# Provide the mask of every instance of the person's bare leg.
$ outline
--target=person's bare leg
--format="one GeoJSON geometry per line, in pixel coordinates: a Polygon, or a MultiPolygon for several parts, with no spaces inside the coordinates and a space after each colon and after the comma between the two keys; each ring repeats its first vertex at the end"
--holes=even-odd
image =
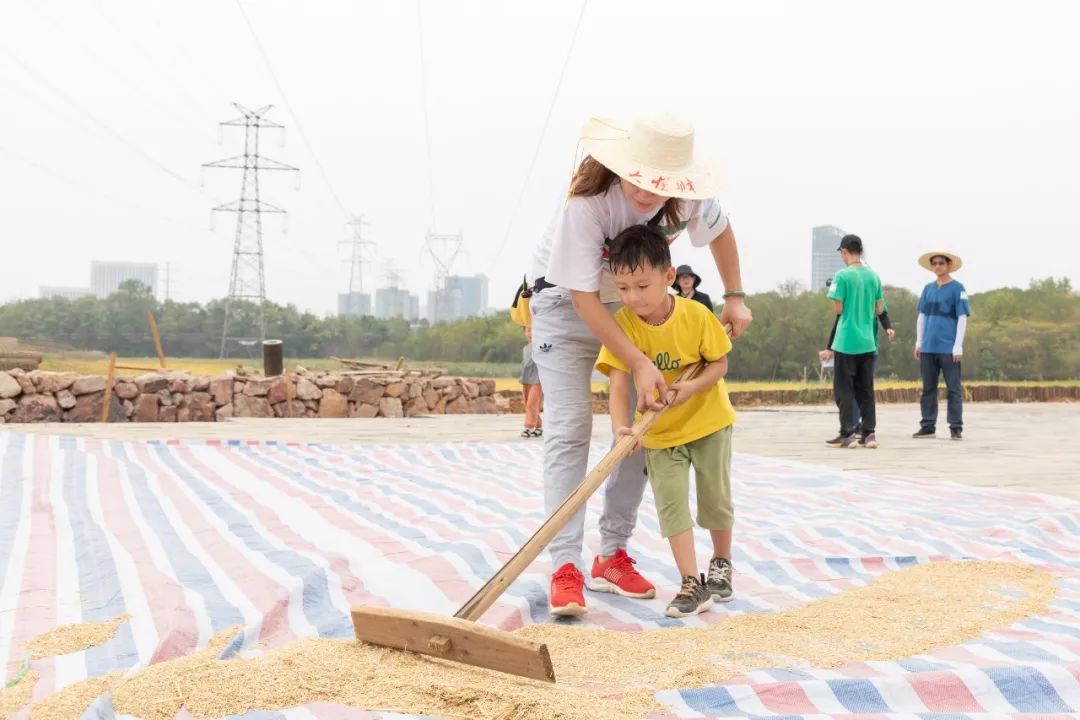
{"type": "MultiPolygon", "coordinates": [[[[691,576],[698,577],[699,573],[697,566],[693,532],[692,527],[669,538],[669,543],[681,577],[691,576]]],[[[730,545],[730,531],[729,533],[729,547],[730,545]]]]}
{"type": "Polygon", "coordinates": [[[713,557],[720,557],[731,561],[732,529],[725,530],[710,530],[713,546],[713,557]]]}

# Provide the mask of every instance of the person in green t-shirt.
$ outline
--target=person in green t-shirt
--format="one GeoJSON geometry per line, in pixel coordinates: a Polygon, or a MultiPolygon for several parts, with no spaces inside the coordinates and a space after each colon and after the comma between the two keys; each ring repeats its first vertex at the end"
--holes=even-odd
{"type": "Polygon", "coordinates": [[[834,392],[839,408],[841,429],[838,436],[827,442],[830,447],[856,448],[861,445],[872,449],[878,446],[875,434],[876,412],[874,393],[874,369],[877,351],[876,323],[885,308],[881,281],[877,273],[862,262],[863,242],[858,236],[849,234],[842,238],[838,250],[846,267],[836,273],[827,296],[834,301],[838,320],[824,358],[834,357],[834,392]],[[861,416],[862,440],[856,438],[856,426],[861,416]]]}

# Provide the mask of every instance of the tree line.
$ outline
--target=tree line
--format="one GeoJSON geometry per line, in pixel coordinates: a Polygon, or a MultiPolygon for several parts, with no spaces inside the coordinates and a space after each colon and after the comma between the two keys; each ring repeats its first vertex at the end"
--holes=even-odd
{"type": "MultiPolygon", "coordinates": [[[[154,312],[167,354],[174,357],[217,357],[220,347],[226,301],[217,299],[204,304],[156,300],[148,287],[131,280],[107,298],[86,297],[75,300],[59,298],[18,300],[0,306],[0,336],[13,336],[25,341],[47,341],[85,350],[116,352],[124,357],[153,355],[145,312],[154,312]]],[[[519,361],[524,340],[522,330],[502,314],[434,325],[366,316],[321,317],[293,306],[268,303],[264,309],[268,337],[282,339],[287,357],[404,357],[417,361],[513,363],[519,361]]],[[[971,295],[973,314],[969,322],[965,350],[965,377],[974,380],[1051,380],[1080,378],[1080,295],[1073,292],[1069,280],[1048,278],[1031,282],[1027,289],[1005,288],[971,295]]],[[[792,280],[769,292],[753,294],[746,299],[755,316],[750,331],[737,341],[731,357],[730,378],[744,380],[791,380],[818,374],[817,350],[823,349],[832,324],[833,307],[823,291],[808,291],[792,280]]],[[[912,357],[918,296],[905,289],[888,287],[884,290],[890,317],[897,332],[897,341],[888,344],[882,332],[877,376],[910,379],[918,378],[918,364],[912,357]]],[[[237,335],[256,335],[257,307],[249,303],[234,304],[232,327],[237,335]]]]}

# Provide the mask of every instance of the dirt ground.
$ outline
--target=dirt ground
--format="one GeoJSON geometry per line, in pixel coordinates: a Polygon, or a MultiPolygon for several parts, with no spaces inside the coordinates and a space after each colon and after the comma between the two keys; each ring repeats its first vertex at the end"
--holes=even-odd
{"type": "MultiPolygon", "coordinates": [[[[823,442],[837,433],[836,408],[816,406],[740,409],[735,434],[735,452],[804,462],[881,475],[894,475],[1053,494],[1080,499],[1080,404],[1058,403],[999,404],[993,403],[968,403],[965,407],[965,439],[960,442],[950,441],[943,423],[935,440],[913,440],[910,435],[918,427],[919,411],[916,405],[895,404],[878,405],[878,450],[839,450],[826,447],[823,442]]],[[[184,438],[244,439],[336,443],[369,442],[397,443],[470,441],[491,442],[542,442],[518,438],[522,421],[521,415],[485,416],[458,415],[399,419],[287,420],[235,419],[221,423],[85,424],[45,424],[4,426],[9,431],[88,436],[128,440],[184,438]]],[[[607,416],[595,416],[593,437],[602,443],[610,430],[607,416]]]]}

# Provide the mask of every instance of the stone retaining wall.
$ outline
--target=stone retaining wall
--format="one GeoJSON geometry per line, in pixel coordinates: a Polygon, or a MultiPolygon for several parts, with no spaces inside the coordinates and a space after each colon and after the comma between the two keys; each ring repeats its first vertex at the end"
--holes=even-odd
{"type": "MultiPolygon", "coordinates": [[[[185,372],[164,371],[116,378],[109,408],[109,422],[215,421],[231,417],[313,417],[334,418],[405,417],[423,414],[490,414],[509,411],[509,401],[495,393],[493,380],[405,373],[300,372],[273,378],[240,375],[230,372],[215,376],[194,376],[185,372]]],[[[0,423],[41,422],[98,422],[103,411],[106,377],[15,369],[0,372],[0,423]]]]}

